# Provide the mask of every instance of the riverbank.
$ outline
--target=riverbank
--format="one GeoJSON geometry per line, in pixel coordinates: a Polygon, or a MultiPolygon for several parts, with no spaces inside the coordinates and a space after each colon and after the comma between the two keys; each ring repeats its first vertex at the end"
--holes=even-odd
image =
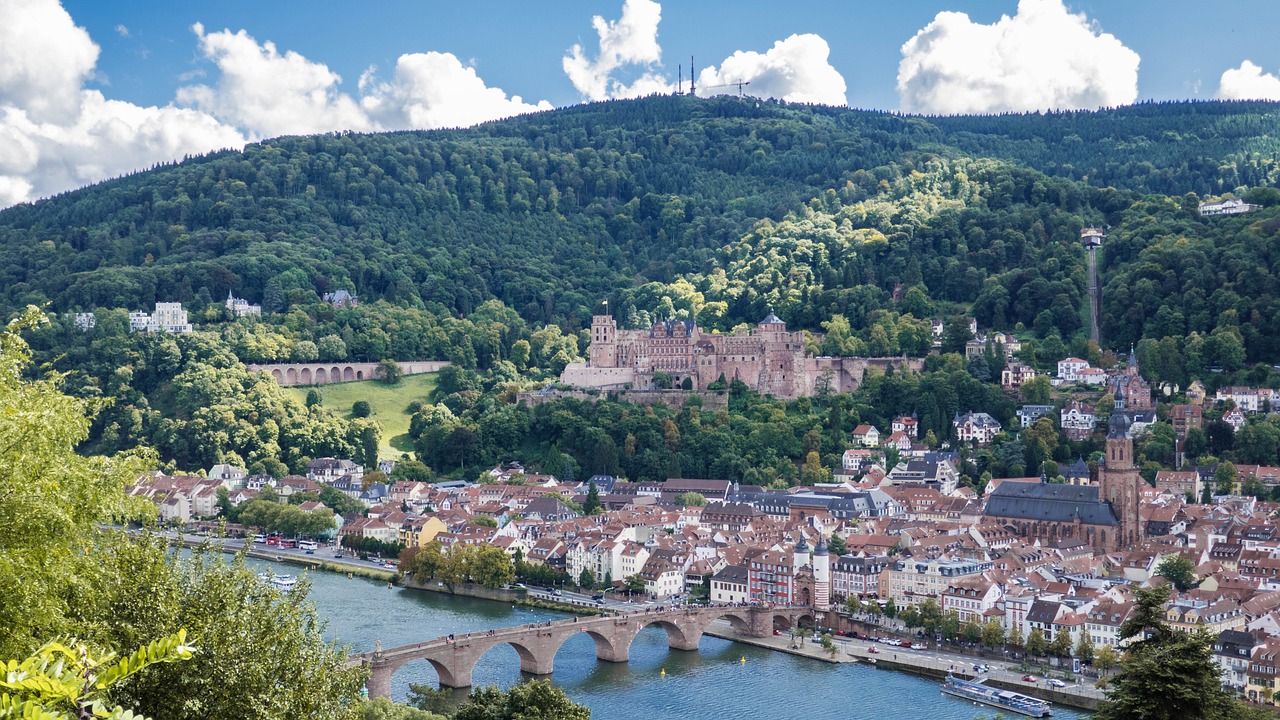
{"type": "Polygon", "coordinates": [[[849,652],[855,659],[872,664],[878,669],[895,670],[941,680],[949,673],[968,679],[982,679],[986,684],[996,688],[1010,690],[1040,698],[1056,704],[1093,711],[1097,709],[1106,698],[1103,692],[1089,685],[1077,684],[1059,688],[1049,686],[1046,680],[1036,676],[1036,682],[1022,680],[1023,676],[1015,667],[999,663],[989,663],[990,672],[975,672],[969,658],[931,652],[923,652],[889,646],[881,648],[864,641],[856,644],[848,643],[849,652]]]}
{"type": "Polygon", "coordinates": [[[796,656],[835,664],[858,662],[857,658],[850,655],[840,642],[836,643],[837,653],[832,656],[810,640],[799,641],[794,648],[789,635],[774,636],[759,638],[739,635],[727,624],[714,623],[704,631],[704,634],[723,639],[776,651],[796,656]]]}

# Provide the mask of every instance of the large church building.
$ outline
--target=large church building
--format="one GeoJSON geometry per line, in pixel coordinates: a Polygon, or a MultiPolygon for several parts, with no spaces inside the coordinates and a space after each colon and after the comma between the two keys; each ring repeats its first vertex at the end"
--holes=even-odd
{"type": "Polygon", "coordinates": [[[1111,552],[1135,546],[1145,538],[1139,514],[1141,488],[1146,485],[1133,461],[1133,444],[1130,432],[1132,421],[1125,405],[1125,392],[1121,389],[1116,392],[1116,405],[1109,424],[1104,461],[1099,470],[1099,482],[1097,486],[1011,482],[1002,483],[988,499],[984,515],[1013,529],[1028,539],[1049,543],[1061,540],[1077,540],[1085,542],[1100,551],[1111,552]]]}
{"type": "Polygon", "coordinates": [[[855,390],[868,367],[919,368],[921,362],[898,358],[818,357],[806,354],[804,331],[788,331],[785,322],[771,312],[752,329],[728,334],[703,332],[693,321],[668,321],[655,323],[650,329],[619,330],[613,317],[599,314],[593,318],[588,363],[570,363],[561,375],[561,383],[587,388],[648,390],[654,388],[654,376],[660,372],[670,378],[673,387],[705,390],[722,377],[727,384],[739,380],[753,390],[787,399],[818,394],[823,388],[834,393],[855,390]]]}

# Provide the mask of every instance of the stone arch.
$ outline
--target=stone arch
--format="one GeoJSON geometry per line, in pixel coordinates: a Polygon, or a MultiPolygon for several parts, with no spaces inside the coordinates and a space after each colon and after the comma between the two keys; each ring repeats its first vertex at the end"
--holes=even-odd
{"type": "Polygon", "coordinates": [[[790,629],[793,625],[793,620],[789,615],[783,614],[774,614],[771,619],[771,623],[773,631],[785,631],[790,629]]]}
{"type": "Polygon", "coordinates": [[[356,378],[357,380],[361,380],[365,379],[363,370],[357,370],[356,373],[356,378]]]}
{"type": "Polygon", "coordinates": [[[796,625],[799,627],[804,627],[811,628],[815,626],[815,619],[813,615],[806,613],[798,615],[795,619],[796,625]]]}
{"type": "Polygon", "coordinates": [[[355,373],[354,369],[350,366],[346,366],[343,370],[342,377],[344,381],[348,381],[355,380],[355,373]]]}
{"type": "Polygon", "coordinates": [[[297,384],[298,377],[296,368],[290,367],[286,369],[285,376],[286,380],[289,385],[297,384]]]}
{"type": "Polygon", "coordinates": [[[811,589],[807,586],[799,589],[796,600],[797,603],[803,605],[812,605],[812,596],[811,589]]]}
{"type": "Polygon", "coordinates": [[[270,372],[271,376],[276,380],[277,384],[283,384],[284,378],[282,372],[278,369],[272,369],[270,372]]]}
{"type": "Polygon", "coordinates": [[[617,643],[605,633],[585,628],[579,632],[567,634],[552,648],[551,655],[553,659],[563,649],[565,645],[575,638],[584,635],[588,636],[593,642],[597,659],[610,662],[624,662],[628,661],[629,642],[627,647],[620,647],[621,643],[617,643]]]}
{"type": "Polygon", "coordinates": [[[417,661],[425,661],[432,667],[437,676],[437,687],[448,688],[465,687],[470,684],[470,673],[468,672],[465,677],[466,682],[462,684],[462,679],[451,670],[445,663],[430,657],[423,657],[419,658],[411,658],[391,667],[388,682],[402,668],[417,661]]]}
{"type": "Polygon", "coordinates": [[[339,367],[335,366],[331,368],[329,375],[329,382],[333,383],[340,382],[341,378],[341,372],[339,367]]]}
{"type": "Polygon", "coordinates": [[[733,613],[725,613],[717,616],[708,616],[703,625],[703,630],[715,621],[723,619],[728,621],[732,629],[739,634],[745,635],[750,634],[752,627],[750,621],[739,614],[733,613]]]}
{"type": "Polygon", "coordinates": [[[475,665],[479,663],[481,659],[496,648],[506,645],[514,649],[519,659],[520,672],[540,675],[551,674],[553,666],[555,652],[545,652],[540,654],[525,644],[515,640],[507,640],[505,641],[498,641],[476,654],[471,670],[473,673],[475,665]]]}
{"type": "Polygon", "coordinates": [[[321,367],[316,370],[315,375],[315,384],[326,384],[328,381],[328,377],[326,368],[321,367]]]}
{"type": "Polygon", "coordinates": [[[696,650],[701,637],[701,629],[696,627],[682,627],[680,623],[673,621],[679,618],[667,619],[660,613],[653,616],[637,616],[636,631],[631,634],[628,643],[628,653],[631,642],[646,628],[651,625],[655,625],[666,631],[669,647],[675,649],[696,650]]]}
{"type": "Polygon", "coordinates": [[[304,385],[313,384],[311,368],[305,367],[301,369],[299,376],[300,383],[304,385]]]}

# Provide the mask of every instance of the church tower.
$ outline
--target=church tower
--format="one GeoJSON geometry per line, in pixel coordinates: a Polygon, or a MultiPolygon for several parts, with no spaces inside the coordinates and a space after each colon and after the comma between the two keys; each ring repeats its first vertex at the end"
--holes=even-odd
{"type": "Polygon", "coordinates": [[[591,339],[589,350],[590,367],[605,368],[617,367],[617,323],[610,315],[595,315],[592,322],[591,339]]]}
{"type": "Polygon", "coordinates": [[[1105,464],[1100,474],[1100,497],[1109,503],[1118,521],[1115,535],[1103,543],[1109,550],[1132,547],[1142,541],[1144,535],[1139,514],[1139,502],[1140,488],[1145,484],[1133,462],[1133,445],[1130,433],[1132,421],[1125,407],[1126,396],[1122,387],[1115,393],[1115,406],[1109,422],[1106,444],[1105,464]]]}

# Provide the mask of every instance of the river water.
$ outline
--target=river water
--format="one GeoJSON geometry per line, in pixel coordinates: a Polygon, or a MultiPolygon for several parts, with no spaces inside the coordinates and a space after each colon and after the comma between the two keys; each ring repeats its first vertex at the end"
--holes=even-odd
{"type": "MultiPolygon", "coordinates": [[[[697,653],[669,650],[664,630],[652,625],[641,632],[632,645],[629,663],[598,662],[592,640],[584,634],[567,640],[556,656],[552,681],[563,688],[573,700],[591,707],[593,720],[647,720],[652,718],[854,720],[964,720],[995,716],[996,709],[974,705],[941,695],[938,682],[903,673],[879,670],[860,664],[832,664],[705,636],[697,653]]],[[[384,583],[325,572],[310,573],[311,596],[321,616],[328,620],[327,635],[359,652],[370,651],[378,639],[386,647],[424,641],[449,633],[466,633],[565,616],[554,612],[515,607],[504,603],[389,587],[384,583]]],[[[498,646],[481,658],[474,671],[474,684],[510,685],[522,679],[516,652],[508,646],[498,646]]],[[[392,698],[403,701],[410,682],[436,684],[435,671],[423,660],[406,665],[393,676],[392,698]]],[[[283,574],[297,574],[298,567],[253,560],[253,564],[283,574]]],[[[1087,717],[1067,707],[1055,708],[1055,719],[1087,717]]]]}

